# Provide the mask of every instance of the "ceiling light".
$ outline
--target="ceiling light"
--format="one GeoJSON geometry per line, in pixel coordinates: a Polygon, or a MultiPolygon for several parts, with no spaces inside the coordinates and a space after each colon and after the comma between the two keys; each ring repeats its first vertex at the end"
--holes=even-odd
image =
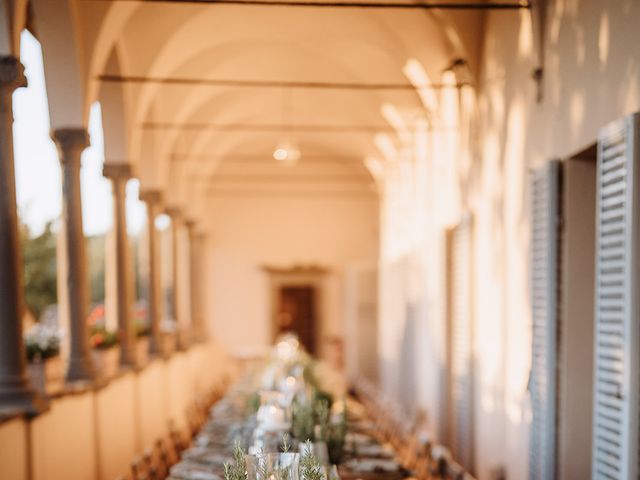
{"type": "Polygon", "coordinates": [[[298,148],[294,143],[286,140],[279,143],[276,147],[273,153],[273,157],[276,161],[280,162],[284,165],[289,166],[296,164],[299,160],[301,156],[300,150],[298,148]]]}

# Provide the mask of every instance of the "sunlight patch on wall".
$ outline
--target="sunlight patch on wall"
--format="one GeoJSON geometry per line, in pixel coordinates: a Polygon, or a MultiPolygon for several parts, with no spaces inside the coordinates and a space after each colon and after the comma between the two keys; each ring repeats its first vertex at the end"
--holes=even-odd
{"type": "Polygon", "coordinates": [[[402,115],[392,103],[387,103],[382,104],[381,110],[381,114],[383,117],[395,131],[399,138],[402,144],[409,144],[411,141],[411,134],[408,126],[402,115]]]}
{"type": "Polygon", "coordinates": [[[383,180],[385,170],[383,162],[377,157],[373,156],[369,156],[365,158],[364,163],[366,167],[374,179],[377,181],[383,180]]]}
{"type": "Polygon", "coordinates": [[[561,26],[564,13],[564,0],[559,0],[554,3],[553,11],[549,13],[549,38],[551,45],[556,44],[559,40],[561,26]]]}
{"type": "Polygon", "coordinates": [[[399,156],[398,151],[394,142],[392,138],[389,134],[379,133],[374,136],[374,142],[376,146],[387,161],[393,162],[398,160],[399,156]]]}
{"type": "Polygon", "coordinates": [[[412,58],[408,60],[403,68],[403,72],[410,82],[415,87],[424,107],[430,112],[435,112],[438,108],[438,102],[436,94],[432,88],[425,87],[431,85],[431,81],[426,71],[422,65],[418,60],[412,58]]]}
{"type": "Polygon", "coordinates": [[[570,115],[572,139],[576,139],[584,123],[585,107],[584,91],[573,90],[570,99],[570,115]]]}
{"type": "Polygon", "coordinates": [[[607,12],[603,12],[600,19],[600,23],[598,39],[598,51],[601,69],[604,69],[607,63],[609,55],[610,43],[610,38],[609,17],[607,12]]]}
{"type": "Polygon", "coordinates": [[[531,10],[521,10],[520,15],[520,23],[518,43],[518,50],[520,58],[526,58],[530,56],[533,49],[533,40],[532,25],[531,10]]]}

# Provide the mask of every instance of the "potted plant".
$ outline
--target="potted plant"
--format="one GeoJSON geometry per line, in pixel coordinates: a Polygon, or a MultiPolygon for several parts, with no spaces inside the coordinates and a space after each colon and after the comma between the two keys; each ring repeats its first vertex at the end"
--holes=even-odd
{"type": "Polygon", "coordinates": [[[91,327],[90,334],[90,343],[92,347],[92,354],[94,365],[99,376],[104,379],[109,379],[116,375],[119,369],[120,357],[120,349],[118,343],[117,332],[107,329],[105,325],[101,323],[96,323],[91,327]]]}
{"type": "Polygon", "coordinates": [[[25,347],[27,355],[29,373],[33,386],[40,391],[47,394],[51,394],[59,392],[63,388],[64,380],[64,371],[60,354],[60,335],[58,329],[42,324],[36,323],[24,336],[25,347]]]}

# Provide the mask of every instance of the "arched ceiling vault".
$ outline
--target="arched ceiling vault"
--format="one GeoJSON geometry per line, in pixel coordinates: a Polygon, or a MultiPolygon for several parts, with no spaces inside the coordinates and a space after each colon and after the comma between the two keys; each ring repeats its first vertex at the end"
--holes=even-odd
{"type": "Polygon", "coordinates": [[[201,201],[210,189],[239,187],[241,173],[253,182],[268,181],[278,175],[306,181],[315,174],[320,182],[351,182],[359,188],[369,188],[372,180],[361,159],[376,152],[375,133],[390,130],[380,108],[389,103],[408,118],[423,108],[415,90],[297,89],[199,85],[170,85],[154,82],[126,83],[99,82],[101,74],[157,78],[220,79],[226,80],[408,84],[403,69],[408,59],[417,59],[433,82],[438,82],[443,71],[455,57],[466,57],[464,49],[477,44],[482,21],[481,13],[467,13],[314,9],[129,2],[97,2],[77,0],[31,0],[40,4],[63,5],[72,26],[68,34],[76,36],[76,55],[81,56],[77,68],[86,73],[81,91],[85,112],[95,99],[110,103],[105,109],[111,116],[106,123],[105,139],[116,138],[107,162],[125,155],[136,167],[144,187],[164,187],[171,202],[184,205],[195,199],[201,201]],[[294,169],[281,169],[269,156],[283,136],[299,144],[304,159],[294,169]],[[318,161],[305,163],[305,155],[318,161]],[[275,127],[291,125],[284,132],[275,127]]]}

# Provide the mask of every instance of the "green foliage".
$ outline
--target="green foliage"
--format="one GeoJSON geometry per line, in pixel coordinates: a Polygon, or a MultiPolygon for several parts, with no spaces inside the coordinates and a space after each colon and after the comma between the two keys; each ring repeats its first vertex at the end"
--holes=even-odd
{"type": "Polygon", "coordinates": [[[302,440],[324,441],[329,421],[329,412],[331,404],[331,396],[323,392],[316,391],[311,402],[306,402],[294,401],[292,408],[292,432],[295,438],[302,440]]]}
{"type": "Polygon", "coordinates": [[[339,422],[332,423],[328,423],[325,435],[330,461],[333,464],[339,464],[343,457],[347,431],[347,427],[346,412],[343,412],[342,416],[339,422]]]}
{"type": "Polygon", "coordinates": [[[292,406],[292,433],[296,439],[301,440],[313,439],[314,435],[315,419],[315,415],[313,405],[312,403],[306,403],[295,400],[292,406]]]}
{"type": "Polygon", "coordinates": [[[260,396],[259,392],[256,392],[251,395],[247,397],[247,406],[246,408],[249,415],[255,414],[258,410],[260,406],[261,403],[260,396]]]}
{"type": "Polygon", "coordinates": [[[47,306],[57,303],[56,243],[56,236],[52,229],[52,223],[48,222],[42,234],[32,237],[27,226],[22,224],[20,230],[20,239],[23,262],[23,268],[24,288],[26,305],[37,320],[47,306]]]}
{"type": "Polygon", "coordinates": [[[224,463],[224,472],[225,480],[247,480],[248,476],[246,469],[245,462],[245,453],[241,446],[239,442],[236,442],[234,446],[234,454],[233,452],[234,459],[233,463],[224,463]]]}
{"type": "Polygon", "coordinates": [[[317,389],[315,391],[314,398],[314,402],[318,403],[323,402],[330,408],[333,403],[333,396],[329,393],[325,391],[317,389]]]}
{"type": "Polygon", "coordinates": [[[321,390],[320,383],[315,373],[315,365],[313,361],[309,361],[304,367],[303,372],[303,377],[306,384],[312,387],[314,391],[321,390]]]}
{"type": "Polygon", "coordinates": [[[324,471],[321,463],[313,453],[313,446],[308,439],[306,442],[305,452],[300,461],[300,472],[301,480],[324,480],[324,471]]]}
{"type": "Polygon", "coordinates": [[[151,333],[151,325],[146,321],[141,320],[137,320],[135,324],[135,329],[137,338],[138,337],[142,337],[149,336],[151,333]]]}
{"type": "Polygon", "coordinates": [[[90,336],[90,343],[93,348],[102,349],[107,349],[112,347],[118,344],[118,337],[116,332],[108,330],[104,325],[97,324],[91,327],[90,336]]]}
{"type": "Polygon", "coordinates": [[[282,452],[285,453],[289,453],[289,452],[291,448],[289,432],[285,432],[283,436],[282,445],[282,452]]]}
{"type": "Polygon", "coordinates": [[[278,465],[272,466],[267,455],[262,450],[256,455],[257,461],[256,476],[256,480],[292,480],[290,468],[284,467],[286,466],[281,467],[278,465]]]}
{"type": "Polygon", "coordinates": [[[30,362],[47,359],[58,355],[60,351],[60,338],[56,329],[40,324],[36,324],[24,337],[25,346],[27,357],[30,362]]]}
{"type": "Polygon", "coordinates": [[[90,279],[91,302],[96,304],[104,302],[105,296],[105,271],[106,235],[95,235],[87,238],[87,246],[88,268],[90,279]]]}

